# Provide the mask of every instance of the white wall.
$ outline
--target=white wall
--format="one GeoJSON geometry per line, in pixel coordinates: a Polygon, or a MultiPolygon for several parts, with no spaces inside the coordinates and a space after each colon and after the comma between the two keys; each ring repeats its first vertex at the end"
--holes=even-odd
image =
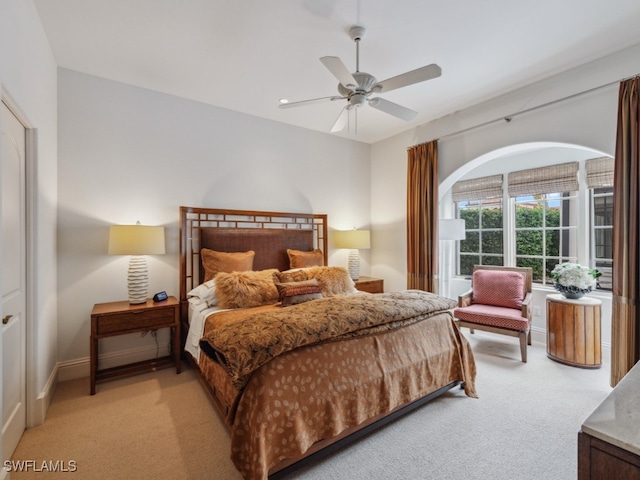
{"type": "MultiPolygon", "coordinates": [[[[370,226],[370,145],[306,130],[60,68],[59,75],[59,182],[58,223],[59,299],[59,360],[67,365],[80,364],[83,368],[78,374],[88,375],[90,312],[95,303],[127,299],[126,280],[127,258],[106,255],[109,225],[140,222],[144,224],[166,226],[167,255],[149,258],[150,294],[164,289],[171,295],[178,296],[178,219],[180,206],[192,206],[275,211],[327,213],[331,230],[370,226]]],[[[101,353],[116,355],[146,345],[155,354],[153,339],[135,334],[101,341],[101,353]]],[[[331,251],[330,264],[346,266],[346,251],[331,251]]],[[[369,273],[368,252],[363,252],[363,274],[369,273]]]]}
{"type": "MultiPolygon", "coordinates": [[[[533,142],[554,142],[584,147],[610,155],[614,154],[615,142],[618,80],[640,73],[637,61],[640,55],[639,45],[498,98],[372,145],[372,230],[376,245],[384,245],[384,250],[375,249],[371,259],[373,276],[384,276],[386,289],[406,289],[406,169],[407,147],[439,138],[439,197],[446,198],[452,185],[473,169],[507,153],[513,153],[513,147],[533,142]],[[610,83],[610,86],[520,115],[513,114],[610,83]],[[483,127],[460,132],[487,123],[483,127]],[[509,116],[513,117],[509,123],[503,119],[509,116]]],[[[603,336],[610,334],[610,298],[603,298],[603,336]]],[[[533,320],[534,329],[544,329],[546,319],[542,316],[533,320]]],[[[545,311],[544,296],[543,292],[534,298],[535,304],[545,311]]],[[[452,284],[453,293],[467,286],[452,284]]]]}
{"type": "Polygon", "coordinates": [[[56,245],[57,159],[57,81],[56,64],[34,5],[31,0],[3,0],[0,4],[0,84],[19,108],[26,119],[29,127],[37,129],[37,156],[34,165],[30,166],[29,176],[32,183],[28,208],[33,215],[29,222],[33,241],[29,271],[34,272],[27,280],[31,287],[31,301],[28,307],[28,336],[30,340],[27,382],[27,393],[29,404],[28,422],[42,422],[52,391],[52,384],[57,358],[57,324],[56,245]]]}

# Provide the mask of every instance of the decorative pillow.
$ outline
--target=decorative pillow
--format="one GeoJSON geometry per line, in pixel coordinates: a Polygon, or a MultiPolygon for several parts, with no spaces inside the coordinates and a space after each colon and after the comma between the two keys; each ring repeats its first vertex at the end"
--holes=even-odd
{"type": "Polygon", "coordinates": [[[217,273],[222,272],[228,273],[238,271],[250,271],[253,267],[253,260],[256,253],[252,250],[245,252],[220,252],[204,248],[200,252],[202,262],[205,272],[204,282],[213,279],[217,273]]]}
{"type": "Polygon", "coordinates": [[[307,272],[303,269],[293,269],[275,273],[275,279],[276,283],[285,283],[303,281],[308,279],[307,272]]]}
{"type": "Polygon", "coordinates": [[[315,266],[324,266],[324,257],[323,253],[319,248],[312,251],[302,251],[290,249],[287,249],[291,269],[299,268],[303,268],[315,266]]]}
{"type": "Polygon", "coordinates": [[[525,295],[525,280],[524,275],[518,272],[513,271],[481,270],[474,271],[472,278],[473,295],[472,296],[472,303],[499,306],[520,309],[525,295]]]}
{"type": "Polygon", "coordinates": [[[354,282],[351,278],[346,268],[333,266],[318,266],[314,267],[310,267],[304,270],[309,279],[316,278],[325,297],[330,296],[350,294],[357,293],[354,282]]]}
{"type": "Polygon", "coordinates": [[[273,276],[277,271],[277,269],[269,269],[269,270],[233,272],[229,273],[223,272],[216,274],[215,278],[218,300],[218,306],[221,308],[245,308],[258,306],[278,302],[278,291],[273,280],[273,276]]]}
{"type": "Polygon", "coordinates": [[[206,303],[209,307],[217,305],[218,301],[216,293],[215,280],[210,280],[199,285],[187,293],[187,298],[194,301],[193,303],[197,304],[206,303]]]}
{"type": "Polygon", "coordinates": [[[306,302],[311,300],[318,299],[323,297],[321,289],[316,279],[311,279],[297,282],[279,283],[275,284],[279,293],[279,299],[283,307],[294,305],[306,302]]]}

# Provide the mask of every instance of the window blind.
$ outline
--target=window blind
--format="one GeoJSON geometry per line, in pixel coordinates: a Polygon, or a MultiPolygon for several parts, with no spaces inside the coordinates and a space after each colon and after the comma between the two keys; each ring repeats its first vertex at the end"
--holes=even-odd
{"type": "Polygon", "coordinates": [[[483,200],[489,198],[502,197],[503,193],[502,187],[503,181],[503,174],[484,177],[456,182],[452,188],[452,198],[454,202],[483,200]]]}
{"type": "Polygon", "coordinates": [[[508,191],[510,197],[514,197],[552,193],[567,192],[578,191],[578,162],[572,162],[558,165],[525,170],[509,173],[508,178],[508,191]]]}
{"type": "Polygon", "coordinates": [[[586,176],[587,188],[600,188],[613,186],[614,172],[614,159],[610,157],[600,157],[602,158],[597,158],[586,160],[585,164],[586,168],[586,176]]]}

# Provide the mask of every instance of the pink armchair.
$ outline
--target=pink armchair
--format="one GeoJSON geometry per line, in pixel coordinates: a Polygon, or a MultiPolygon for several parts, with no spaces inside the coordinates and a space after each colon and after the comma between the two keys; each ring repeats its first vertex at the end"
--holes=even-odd
{"type": "Polygon", "coordinates": [[[511,336],[519,337],[522,362],[527,362],[527,344],[531,346],[531,314],[530,303],[532,288],[532,268],[475,265],[473,272],[471,290],[458,297],[458,307],[453,311],[459,327],[468,327],[473,334],[475,329],[511,336]]]}

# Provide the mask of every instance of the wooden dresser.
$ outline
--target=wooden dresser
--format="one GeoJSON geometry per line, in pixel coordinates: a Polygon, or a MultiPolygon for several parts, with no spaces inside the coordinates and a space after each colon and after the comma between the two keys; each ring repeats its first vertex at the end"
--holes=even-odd
{"type": "Polygon", "coordinates": [[[578,480],[609,480],[613,479],[640,480],[640,404],[638,400],[640,392],[640,362],[632,368],[607,397],[584,422],[578,436],[578,480]]]}

